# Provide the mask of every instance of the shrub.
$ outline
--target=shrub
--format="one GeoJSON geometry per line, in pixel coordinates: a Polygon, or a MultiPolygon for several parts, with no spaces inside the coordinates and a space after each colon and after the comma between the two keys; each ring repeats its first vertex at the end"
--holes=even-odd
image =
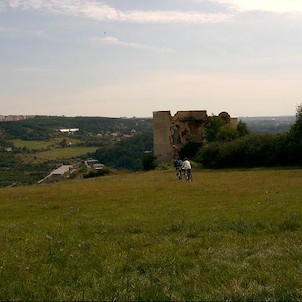
{"type": "Polygon", "coordinates": [[[147,171],[155,169],[157,165],[156,161],[156,157],[152,154],[148,153],[146,153],[143,155],[142,162],[142,166],[144,171],[147,171]]]}
{"type": "Polygon", "coordinates": [[[220,127],[217,133],[216,138],[219,141],[231,141],[235,139],[238,135],[238,134],[235,127],[233,125],[229,124],[225,124],[220,127]]]}
{"type": "Polygon", "coordinates": [[[213,116],[212,116],[209,121],[206,130],[206,139],[208,142],[212,142],[217,140],[217,135],[219,131],[220,127],[224,126],[226,123],[224,120],[219,117],[213,116]]]}
{"type": "Polygon", "coordinates": [[[100,170],[90,170],[87,174],[86,172],[83,176],[83,178],[90,178],[102,176],[106,175],[110,173],[110,170],[108,168],[104,168],[100,170]]]}
{"type": "Polygon", "coordinates": [[[281,135],[270,135],[248,135],[237,139],[231,142],[218,142],[212,143],[199,151],[195,159],[197,161],[201,163],[204,167],[213,168],[252,167],[261,166],[268,166],[283,165],[287,164],[287,151],[286,153],[287,137],[285,134],[281,135]]]}
{"type": "Polygon", "coordinates": [[[180,158],[186,158],[184,157],[192,158],[194,157],[202,145],[203,144],[190,142],[184,146],[180,151],[179,154],[180,158]]]}
{"type": "Polygon", "coordinates": [[[238,123],[236,128],[237,134],[239,137],[244,136],[248,134],[249,134],[249,130],[246,123],[241,120],[238,123]]]}
{"type": "Polygon", "coordinates": [[[302,163],[302,105],[300,105],[299,107],[298,105],[296,117],[297,119],[295,123],[291,128],[288,134],[287,153],[288,162],[291,164],[297,165],[301,165],[302,163]]]}

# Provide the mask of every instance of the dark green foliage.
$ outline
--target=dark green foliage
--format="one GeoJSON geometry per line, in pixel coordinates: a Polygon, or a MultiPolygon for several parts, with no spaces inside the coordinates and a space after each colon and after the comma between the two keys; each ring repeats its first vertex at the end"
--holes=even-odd
{"type": "Polygon", "coordinates": [[[133,171],[142,170],[142,160],[145,151],[151,151],[153,146],[152,133],[150,132],[146,132],[142,134],[138,134],[131,138],[122,140],[114,145],[107,147],[103,147],[97,150],[95,156],[100,162],[108,166],[120,169],[125,169],[133,171]]]}
{"type": "Polygon", "coordinates": [[[66,128],[77,128],[81,131],[75,133],[73,137],[81,137],[91,135],[95,135],[100,132],[113,131],[117,131],[123,134],[128,134],[133,129],[138,132],[141,130],[150,129],[152,128],[152,119],[143,119],[139,118],[135,119],[119,118],[97,117],[68,117],[46,116],[36,116],[36,117],[24,120],[13,122],[0,122],[0,130],[7,139],[39,140],[47,140],[53,138],[58,132],[59,129],[66,128]]]}
{"type": "Polygon", "coordinates": [[[230,124],[225,124],[220,127],[217,133],[216,138],[217,141],[231,141],[238,137],[238,134],[235,127],[234,127],[230,124]]]}
{"type": "Polygon", "coordinates": [[[237,126],[236,130],[239,137],[244,136],[248,134],[249,134],[249,130],[247,125],[244,121],[240,120],[237,125],[237,126]]]}
{"type": "Polygon", "coordinates": [[[206,139],[208,142],[223,141],[231,141],[239,137],[249,134],[249,130],[246,123],[241,120],[239,121],[237,126],[235,127],[221,118],[217,116],[212,116],[209,121],[207,126],[206,135],[206,139]]]}
{"type": "Polygon", "coordinates": [[[282,135],[275,136],[271,135],[249,135],[230,142],[215,142],[200,150],[196,157],[197,161],[202,163],[204,167],[213,168],[242,167],[271,166],[281,165],[283,156],[286,136],[282,135]]]}
{"type": "Polygon", "coordinates": [[[181,149],[179,153],[180,158],[184,159],[185,157],[189,158],[193,158],[201,147],[202,145],[203,144],[195,143],[190,142],[181,149]]]}
{"type": "Polygon", "coordinates": [[[212,116],[209,121],[207,126],[206,135],[206,139],[208,142],[212,142],[217,140],[217,137],[220,127],[224,126],[226,123],[223,119],[217,116],[212,116]]]}
{"type": "Polygon", "coordinates": [[[300,105],[299,107],[298,105],[296,117],[297,119],[295,123],[291,128],[288,135],[288,142],[287,146],[288,154],[288,160],[290,163],[297,164],[301,165],[302,163],[302,105],[300,105]]]}
{"type": "MultiPolygon", "coordinates": [[[[291,129],[287,132],[280,134],[256,134],[246,135],[229,142],[223,141],[218,141],[210,143],[207,147],[201,149],[198,153],[195,158],[198,162],[202,163],[204,167],[213,168],[247,167],[248,167],[297,165],[302,165],[302,106],[299,106],[297,110],[297,118],[296,123],[292,125],[291,129]]],[[[242,134],[246,133],[245,126],[241,124],[237,132],[242,134]]],[[[220,136],[216,135],[216,139],[220,136]]]]}
{"type": "Polygon", "coordinates": [[[104,168],[100,170],[91,170],[83,175],[83,178],[90,178],[102,176],[107,175],[111,172],[110,171],[108,168],[104,168]]]}
{"type": "Polygon", "coordinates": [[[146,153],[143,155],[142,162],[142,167],[144,171],[149,171],[155,169],[157,164],[156,161],[156,157],[151,153],[146,153]]]}
{"type": "Polygon", "coordinates": [[[20,185],[20,184],[25,185],[34,184],[39,180],[45,177],[55,166],[49,162],[48,163],[38,164],[33,165],[20,163],[16,164],[16,159],[13,153],[3,155],[6,157],[2,157],[3,153],[0,153],[0,187],[8,186],[13,184],[20,185]]]}
{"type": "Polygon", "coordinates": [[[17,138],[25,140],[47,140],[51,138],[50,131],[52,129],[47,129],[47,127],[44,127],[38,124],[34,125],[33,121],[35,121],[35,119],[29,119],[27,120],[20,121],[14,122],[1,122],[0,125],[0,129],[2,129],[5,134],[5,138],[8,139],[13,139],[17,138]]]}

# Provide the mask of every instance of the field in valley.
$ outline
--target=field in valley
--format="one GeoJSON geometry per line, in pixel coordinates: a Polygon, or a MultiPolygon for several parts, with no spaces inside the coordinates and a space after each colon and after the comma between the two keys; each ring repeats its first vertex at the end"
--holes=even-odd
{"type": "MultiPolygon", "coordinates": [[[[50,141],[36,141],[14,140],[13,142],[16,147],[21,148],[26,148],[30,150],[35,150],[35,153],[21,154],[19,155],[19,159],[21,162],[34,164],[41,163],[51,160],[65,159],[69,159],[73,157],[76,157],[90,153],[94,153],[97,149],[97,147],[85,147],[73,146],[64,148],[58,147],[59,139],[54,139],[50,141]]],[[[70,140],[74,143],[78,142],[75,140],[70,140]]]]}
{"type": "Polygon", "coordinates": [[[203,301],[224,300],[293,301],[302,300],[302,169],[254,169],[250,170],[193,171],[193,182],[178,181],[173,170],[111,175],[99,178],[75,180],[53,184],[0,189],[0,300],[49,300],[53,301],[104,300],[155,300],[172,301],[194,300],[203,301]]]}
{"type": "Polygon", "coordinates": [[[93,153],[95,152],[97,148],[95,147],[71,147],[67,148],[62,148],[54,149],[47,151],[35,153],[35,158],[39,163],[39,161],[52,160],[68,158],[70,158],[79,156],[84,155],[88,153],[93,153]]]}

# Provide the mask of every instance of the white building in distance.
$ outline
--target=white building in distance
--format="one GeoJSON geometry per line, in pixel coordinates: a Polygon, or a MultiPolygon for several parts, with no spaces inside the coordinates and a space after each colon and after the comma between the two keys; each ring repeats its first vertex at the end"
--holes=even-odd
{"type": "Polygon", "coordinates": [[[58,130],[62,133],[73,133],[79,131],[79,128],[71,128],[69,129],[60,129],[58,130]]]}

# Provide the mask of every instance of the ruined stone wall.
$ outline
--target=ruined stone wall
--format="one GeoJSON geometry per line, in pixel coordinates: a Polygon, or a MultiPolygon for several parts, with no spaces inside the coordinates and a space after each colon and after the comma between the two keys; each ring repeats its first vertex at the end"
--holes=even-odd
{"type": "MultiPolygon", "coordinates": [[[[206,110],[199,110],[197,111],[178,111],[172,118],[170,111],[163,111],[153,112],[153,136],[154,154],[160,162],[170,162],[178,157],[180,150],[189,143],[199,144],[202,146],[205,142],[205,135],[208,122],[211,117],[208,116],[206,110]]],[[[237,119],[231,118],[227,112],[222,112],[218,115],[227,122],[236,125],[237,123],[237,119]]]]}
{"type": "Polygon", "coordinates": [[[157,112],[153,112],[153,138],[154,154],[160,162],[170,162],[173,157],[173,150],[172,146],[170,142],[170,129],[171,121],[172,117],[170,111],[161,111],[157,112]]]}

